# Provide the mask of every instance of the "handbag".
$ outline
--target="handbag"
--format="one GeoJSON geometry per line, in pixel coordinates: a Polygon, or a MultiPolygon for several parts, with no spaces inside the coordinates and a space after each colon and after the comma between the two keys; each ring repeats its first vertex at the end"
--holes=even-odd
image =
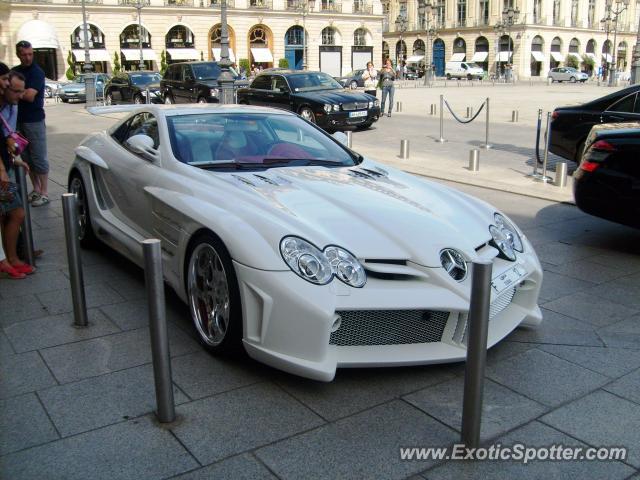
{"type": "Polygon", "coordinates": [[[22,135],[11,128],[6,120],[3,115],[0,114],[0,117],[6,129],[9,133],[7,137],[13,139],[15,144],[14,151],[14,155],[18,156],[28,147],[29,141],[22,135]]]}

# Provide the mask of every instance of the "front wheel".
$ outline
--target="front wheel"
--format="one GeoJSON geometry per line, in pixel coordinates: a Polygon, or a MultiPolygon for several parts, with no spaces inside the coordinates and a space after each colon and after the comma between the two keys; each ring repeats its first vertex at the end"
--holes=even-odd
{"type": "Polygon", "coordinates": [[[446,79],[449,80],[451,79],[451,75],[450,74],[446,74],[446,79]]]}
{"type": "Polygon", "coordinates": [[[353,89],[357,89],[358,85],[357,81],[354,80],[350,82],[350,88],[353,89]]]}
{"type": "Polygon", "coordinates": [[[46,85],[44,91],[44,95],[46,98],[50,98],[53,96],[53,92],[51,87],[47,86],[46,85]]]}
{"type": "Polygon", "coordinates": [[[187,295],[191,316],[200,339],[207,349],[216,354],[227,354],[239,351],[242,338],[242,321],[240,297],[235,272],[229,254],[220,240],[210,233],[205,233],[196,238],[191,249],[186,274],[187,295]]]}
{"type": "Polygon", "coordinates": [[[205,97],[200,97],[197,99],[197,103],[201,104],[205,104],[208,103],[205,97]]]}
{"type": "Polygon", "coordinates": [[[164,103],[167,104],[173,104],[175,103],[174,100],[171,95],[167,93],[164,98],[164,103]]]}
{"type": "Polygon", "coordinates": [[[303,107],[300,111],[299,113],[301,117],[308,121],[312,123],[316,123],[315,115],[314,114],[312,110],[308,107],[303,107]]]}
{"type": "Polygon", "coordinates": [[[91,220],[86,189],[82,178],[80,174],[76,172],[71,178],[69,185],[69,193],[76,194],[76,202],[78,225],[78,238],[82,247],[87,248],[93,247],[97,244],[97,240],[91,224],[91,220]]]}
{"type": "Polygon", "coordinates": [[[570,76],[570,81],[571,83],[575,83],[576,81],[576,79],[573,75],[571,78],[570,76]]]}
{"type": "Polygon", "coordinates": [[[108,105],[113,105],[113,97],[111,93],[107,93],[105,99],[105,104],[108,105]]]}
{"type": "Polygon", "coordinates": [[[144,104],[145,102],[142,96],[138,94],[134,96],[134,104],[144,104]]]}
{"type": "Polygon", "coordinates": [[[467,76],[467,80],[469,81],[473,80],[473,76],[469,74],[467,76]]]}

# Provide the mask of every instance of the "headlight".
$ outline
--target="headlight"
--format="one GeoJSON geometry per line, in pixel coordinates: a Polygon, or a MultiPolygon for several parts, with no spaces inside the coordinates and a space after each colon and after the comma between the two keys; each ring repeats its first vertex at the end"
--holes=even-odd
{"type": "Polygon", "coordinates": [[[218,90],[217,88],[214,88],[210,89],[210,96],[215,97],[219,96],[218,95],[218,90]]]}
{"type": "Polygon", "coordinates": [[[520,236],[515,227],[502,215],[495,212],[494,217],[496,225],[492,225],[488,228],[491,234],[495,245],[506,258],[512,261],[516,260],[516,251],[523,252],[523,244],[520,236]]]}
{"type": "Polygon", "coordinates": [[[374,102],[374,104],[377,108],[380,104],[379,99],[378,101],[377,98],[374,102]]]}
{"type": "Polygon", "coordinates": [[[374,104],[373,100],[372,102],[369,102],[368,107],[369,108],[373,108],[374,104]]]}
{"type": "Polygon", "coordinates": [[[332,105],[328,104],[325,104],[323,108],[326,113],[330,113],[332,108],[332,105]]]}
{"type": "Polygon", "coordinates": [[[340,105],[333,105],[333,111],[340,111],[340,105]]]}
{"type": "Polygon", "coordinates": [[[322,251],[307,241],[298,237],[289,236],[282,239],[280,243],[280,251],[283,258],[292,271],[309,282],[320,285],[328,284],[334,276],[348,285],[359,288],[366,284],[366,274],[363,267],[353,255],[341,247],[335,246],[328,246],[322,251]]]}

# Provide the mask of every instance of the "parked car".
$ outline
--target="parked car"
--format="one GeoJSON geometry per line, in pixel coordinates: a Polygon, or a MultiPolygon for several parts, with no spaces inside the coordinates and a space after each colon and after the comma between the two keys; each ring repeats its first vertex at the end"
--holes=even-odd
{"type": "MultiPolygon", "coordinates": [[[[160,83],[161,96],[165,104],[182,103],[217,103],[219,99],[219,91],[218,78],[222,70],[217,62],[182,62],[169,65],[160,83]]],[[[248,82],[242,79],[235,70],[231,69],[231,73],[234,78],[236,87],[246,86],[248,82]]]]}
{"type": "Polygon", "coordinates": [[[362,76],[365,70],[363,69],[359,69],[351,72],[341,77],[336,77],[336,79],[343,87],[348,88],[355,89],[359,87],[364,87],[364,80],[362,76]]]}
{"type": "Polygon", "coordinates": [[[582,105],[556,108],[552,114],[550,148],[550,152],[579,163],[582,154],[587,136],[592,127],[596,124],[640,120],[640,100],[638,96],[640,85],[636,84],[582,105]]]}
{"type": "Polygon", "coordinates": [[[46,98],[50,98],[54,97],[62,86],[67,84],[69,82],[62,82],[45,78],[45,82],[44,95],[46,98]]]}
{"type": "MultiPolygon", "coordinates": [[[[161,242],[164,279],[188,305],[196,334],[204,346],[219,355],[243,349],[253,358],[284,371],[323,381],[333,380],[337,368],[426,364],[465,360],[467,352],[467,326],[471,288],[471,261],[492,262],[491,298],[488,346],[494,345],[520,325],[537,325],[543,316],[537,304],[543,273],[532,245],[506,216],[485,202],[448,187],[364,158],[343,144],[347,135],[338,131],[333,137],[296,115],[280,109],[233,105],[220,108],[208,105],[169,106],[151,105],[131,106],[131,112],[107,130],[90,135],[78,146],[68,175],[69,191],[77,195],[79,237],[84,246],[100,240],[142,267],[144,263],[140,241],[157,236],[161,242]]],[[[108,112],[119,106],[94,108],[108,112]]]]}
{"type": "MultiPolygon", "coordinates": [[[[69,83],[61,86],[58,91],[58,95],[62,102],[68,102],[72,100],[76,101],[85,102],[86,100],[85,80],[86,74],[79,74],[69,83]]],[[[109,79],[108,74],[95,74],[95,81],[96,95],[97,99],[102,100],[105,86],[109,79]]]]}
{"type": "Polygon", "coordinates": [[[445,75],[447,79],[456,78],[460,79],[465,78],[469,80],[475,79],[482,79],[484,76],[484,72],[483,68],[472,62],[450,61],[445,63],[445,75]]]}
{"type": "Polygon", "coordinates": [[[614,123],[594,126],[587,138],[585,150],[578,169],[574,174],[574,195],[577,206],[587,213],[640,229],[640,121],[632,123],[614,123]]]}
{"type": "Polygon", "coordinates": [[[405,74],[405,79],[410,80],[415,80],[423,77],[424,75],[424,68],[420,66],[415,66],[411,65],[413,66],[407,66],[407,70],[405,74]]]}
{"type": "Polygon", "coordinates": [[[271,73],[262,73],[256,77],[248,88],[238,89],[238,103],[283,108],[298,113],[305,119],[326,129],[336,129],[352,126],[363,129],[369,127],[380,118],[379,101],[374,97],[365,93],[346,89],[332,77],[326,73],[309,71],[287,70],[271,73]]]}
{"type": "Polygon", "coordinates": [[[112,77],[105,87],[105,102],[107,105],[127,103],[131,103],[140,104],[147,103],[147,91],[149,95],[149,103],[164,103],[160,92],[160,84],[161,76],[159,72],[151,71],[133,71],[131,72],[122,72],[112,77]]]}
{"type": "Polygon", "coordinates": [[[581,72],[571,67],[561,67],[557,68],[554,68],[549,71],[548,78],[551,79],[552,83],[556,81],[560,83],[564,81],[568,81],[574,83],[578,81],[583,83],[587,81],[589,77],[586,73],[581,72]]]}

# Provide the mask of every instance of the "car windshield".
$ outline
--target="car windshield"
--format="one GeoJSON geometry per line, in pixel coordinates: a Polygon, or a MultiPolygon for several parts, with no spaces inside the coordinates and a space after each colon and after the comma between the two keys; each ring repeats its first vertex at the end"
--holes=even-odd
{"type": "Polygon", "coordinates": [[[136,73],[130,75],[131,80],[131,84],[140,86],[143,85],[147,85],[153,83],[160,83],[161,78],[159,73],[136,73]]]}
{"type": "MultiPolygon", "coordinates": [[[[198,64],[194,64],[193,69],[195,76],[197,80],[206,80],[217,79],[221,72],[220,66],[216,63],[202,63],[198,64]]],[[[230,68],[231,73],[235,79],[239,79],[239,75],[231,66],[230,68]]]]}
{"type": "Polygon", "coordinates": [[[85,83],[85,75],[79,75],[75,76],[72,82],[75,83],[85,83]]]}
{"type": "Polygon", "coordinates": [[[313,165],[334,166],[352,166],[356,164],[357,156],[349,151],[321,130],[298,117],[290,115],[263,113],[205,113],[199,114],[172,115],[166,118],[173,155],[181,162],[196,167],[215,170],[258,170],[276,167],[289,167],[313,165]]]}
{"type": "Polygon", "coordinates": [[[292,75],[288,77],[289,82],[294,92],[300,92],[337,89],[343,89],[344,87],[332,77],[325,73],[317,72],[311,72],[313,73],[298,74],[292,75]]]}
{"type": "Polygon", "coordinates": [[[483,68],[478,65],[479,64],[473,63],[467,63],[468,67],[473,68],[483,68]]]}

